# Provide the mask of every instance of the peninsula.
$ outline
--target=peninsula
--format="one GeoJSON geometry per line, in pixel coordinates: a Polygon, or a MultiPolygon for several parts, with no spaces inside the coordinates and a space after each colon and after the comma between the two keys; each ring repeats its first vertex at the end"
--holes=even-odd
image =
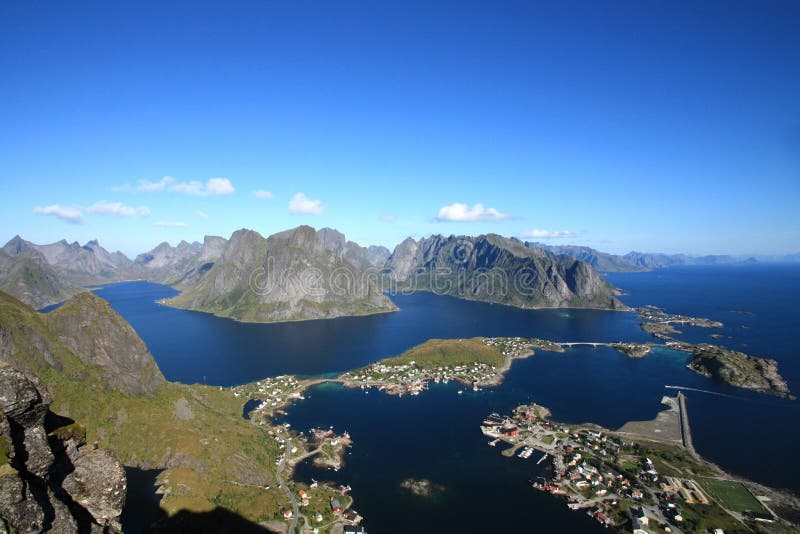
{"type": "Polygon", "coordinates": [[[564,498],[570,509],[584,512],[606,526],[625,531],[660,532],[704,532],[716,529],[767,532],[785,532],[797,526],[782,517],[798,509],[800,502],[795,496],[731,476],[695,453],[684,434],[688,432],[688,416],[685,410],[685,402],[680,393],[677,398],[664,397],[664,403],[671,407],[651,422],[630,423],[616,432],[591,424],[566,424],[551,420],[549,410],[535,404],[518,406],[510,415],[491,414],[484,420],[481,430],[490,439],[489,446],[504,444],[503,456],[517,456],[525,462],[538,450],[538,465],[548,459],[549,464],[532,483],[533,488],[564,498]]]}

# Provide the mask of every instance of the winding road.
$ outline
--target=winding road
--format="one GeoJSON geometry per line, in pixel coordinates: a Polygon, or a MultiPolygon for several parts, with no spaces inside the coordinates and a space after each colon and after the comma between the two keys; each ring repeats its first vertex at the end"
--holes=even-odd
{"type": "Polygon", "coordinates": [[[287,534],[294,534],[296,529],[299,516],[299,506],[293,493],[283,481],[281,476],[287,461],[286,455],[284,455],[277,467],[276,473],[276,477],[279,487],[285,491],[292,504],[292,521],[288,527],[287,534]]]}

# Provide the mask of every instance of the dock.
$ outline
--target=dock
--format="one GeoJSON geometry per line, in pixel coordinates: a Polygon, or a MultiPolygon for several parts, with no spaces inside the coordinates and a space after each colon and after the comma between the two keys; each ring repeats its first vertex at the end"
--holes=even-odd
{"type": "Polygon", "coordinates": [[[680,390],[677,395],[677,398],[679,406],[682,442],[684,447],[696,456],[697,454],[693,446],[691,433],[686,405],[686,397],[680,390]]]}

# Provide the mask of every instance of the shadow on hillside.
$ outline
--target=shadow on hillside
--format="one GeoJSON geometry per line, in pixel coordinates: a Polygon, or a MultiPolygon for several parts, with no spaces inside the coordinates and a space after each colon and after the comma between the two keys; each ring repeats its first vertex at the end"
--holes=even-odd
{"type": "Polygon", "coordinates": [[[202,513],[182,511],[159,523],[156,532],[171,533],[226,533],[262,534],[270,532],[264,528],[241,517],[223,508],[218,507],[211,511],[202,513]]]}
{"type": "Polygon", "coordinates": [[[195,534],[218,533],[224,534],[229,533],[255,533],[262,534],[269,531],[258,525],[249,521],[234,513],[220,507],[208,512],[197,512],[181,511],[169,518],[159,506],[161,495],[156,493],[156,480],[161,471],[156,469],[148,470],[125,466],[128,485],[127,497],[121,518],[122,530],[127,534],[141,534],[153,532],[168,533],[190,533],[195,534]]]}

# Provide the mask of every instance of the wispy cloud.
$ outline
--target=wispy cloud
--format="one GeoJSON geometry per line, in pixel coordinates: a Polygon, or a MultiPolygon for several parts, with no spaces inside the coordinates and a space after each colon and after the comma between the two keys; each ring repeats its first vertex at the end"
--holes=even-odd
{"type": "Polygon", "coordinates": [[[271,191],[261,190],[257,190],[252,193],[255,198],[262,200],[267,200],[271,199],[275,196],[274,195],[271,191]]]}
{"type": "Polygon", "coordinates": [[[461,203],[454,203],[441,207],[435,220],[442,222],[466,222],[485,221],[508,220],[513,218],[511,216],[500,212],[494,208],[485,208],[480,202],[471,207],[469,205],[461,203]]]}
{"type": "Polygon", "coordinates": [[[567,230],[557,231],[541,229],[532,229],[534,230],[524,231],[519,234],[519,237],[526,239],[547,239],[566,238],[575,236],[575,233],[567,230]]]}
{"type": "Polygon", "coordinates": [[[234,192],[234,187],[228,178],[212,178],[207,181],[205,185],[198,181],[180,182],[169,185],[167,189],[171,191],[192,196],[221,196],[228,195],[234,192]]]}
{"type": "Polygon", "coordinates": [[[34,214],[39,215],[46,215],[53,216],[72,224],[83,224],[83,217],[82,210],[78,207],[65,207],[58,204],[47,206],[34,208],[34,214]]]}
{"type": "Polygon", "coordinates": [[[144,179],[138,181],[138,185],[136,187],[136,191],[150,192],[164,191],[169,185],[175,181],[172,177],[168,176],[164,176],[163,178],[155,182],[144,179]]]}
{"type": "Polygon", "coordinates": [[[195,212],[197,216],[203,218],[203,219],[207,219],[209,216],[206,212],[199,210],[195,212]]]}
{"type": "Polygon", "coordinates": [[[390,214],[383,214],[378,217],[380,221],[385,223],[392,224],[396,221],[396,217],[394,215],[390,214]]]}
{"type": "Polygon", "coordinates": [[[192,196],[222,196],[232,194],[235,190],[231,182],[228,178],[212,178],[203,183],[199,181],[189,181],[179,182],[170,176],[165,176],[157,181],[153,181],[145,179],[138,180],[136,185],[125,184],[121,186],[114,187],[113,190],[118,191],[154,192],[169,191],[192,196]]]}
{"type": "Polygon", "coordinates": [[[95,203],[87,208],[87,212],[98,214],[119,216],[120,217],[132,217],[136,216],[143,217],[149,217],[151,214],[149,208],[142,206],[136,208],[122,204],[121,202],[113,202],[101,201],[95,203]]]}
{"type": "Polygon", "coordinates": [[[309,199],[303,192],[299,192],[293,196],[288,205],[289,212],[293,214],[304,214],[321,215],[324,209],[320,200],[315,200],[309,199]]]}
{"type": "Polygon", "coordinates": [[[156,227],[167,228],[185,228],[188,226],[185,222],[175,221],[159,221],[152,225],[156,227]]]}

